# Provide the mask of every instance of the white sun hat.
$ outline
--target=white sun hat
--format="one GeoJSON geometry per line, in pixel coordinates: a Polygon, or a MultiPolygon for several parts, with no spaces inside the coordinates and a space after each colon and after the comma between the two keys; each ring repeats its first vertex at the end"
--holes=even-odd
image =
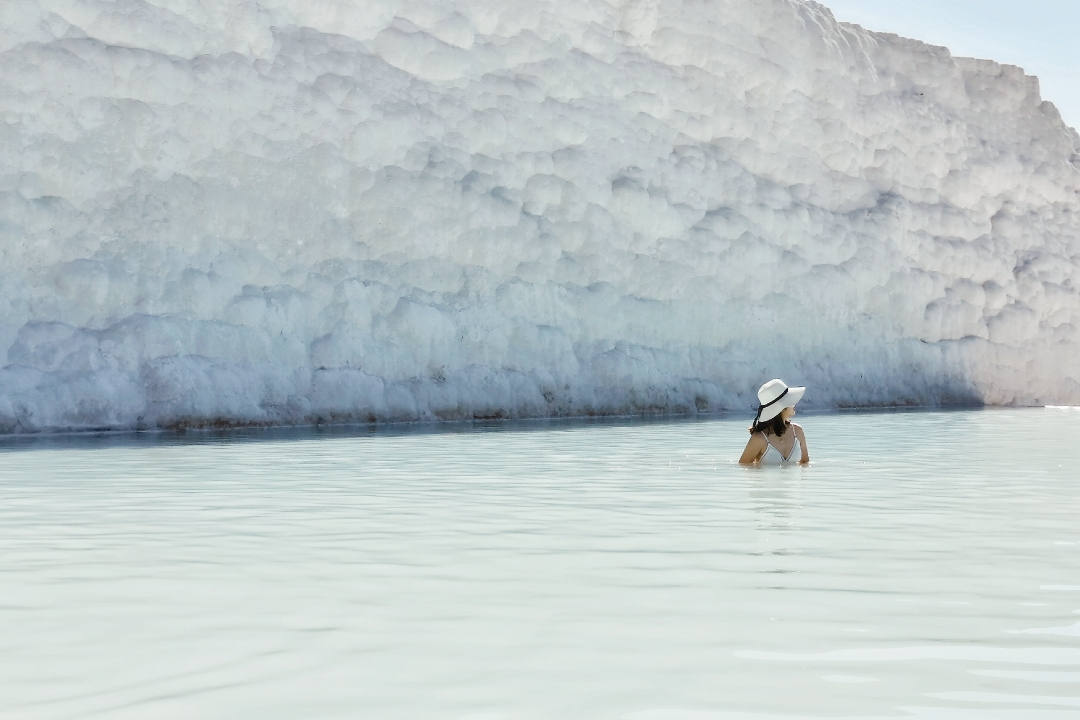
{"type": "Polygon", "coordinates": [[[794,407],[804,395],[806,387],[788,387],[781,379],[773,379],[761,386],[758,391],[757,395],[760,403],[754,424],[769,420],[780,414],[782,410],[788,407],[794,407]]]}

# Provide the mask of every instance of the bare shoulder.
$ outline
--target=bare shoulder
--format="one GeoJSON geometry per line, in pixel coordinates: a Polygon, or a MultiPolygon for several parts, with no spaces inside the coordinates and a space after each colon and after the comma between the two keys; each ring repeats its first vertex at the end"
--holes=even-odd
{"type": "Polygon", "coordinates": [[[740,459],[740,464],[751,464],[757,461],[766,449],[767,442],[763,435],[759,433],[752,434],[740,459]]]}
{"type": "Polygon", "coordinates": [[[763,434],[759,433],[755,433],[751,435],[747,445],[748,448],[761,448],[765,446],[767,442],[763,434]]]}
{"type": "Polygon", "coordinates": [[[800,464],[807,464],[809,461],[809,456],[806,439],[802,427],[796,424],[793,424],[793,428],[796,435],[796,438],[800,445],[802,450],[801,455],[800,464]]]}

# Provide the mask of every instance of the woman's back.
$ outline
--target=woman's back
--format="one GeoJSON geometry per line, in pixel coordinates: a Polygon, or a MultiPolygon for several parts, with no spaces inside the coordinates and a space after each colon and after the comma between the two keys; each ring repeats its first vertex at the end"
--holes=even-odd
{"type": "MultiPolygon", "coordinates": [[[[767,444],[767,448],[758,463],[765,464],[780,464],[792,462],[800,462],[802,458],[802,451],[799,439],[796,433],[792,429],[791,434],[795,437],[790,450],[785,456],[777,446],[773,444],[768,435],[762,433],[767,444]]],[[[777,438],[777,442],[783,439],[777,438]]]]}
{"type": "Polygon", "coordinates": [[[752,434],[740,460],[741,464],[781,465],[791,463],[806,464],[809,460],[805,435],[801,427],[794,423],[787,423],[786,427],[780,428],[779,434],[771,428],[758,429],[752,434]]]}

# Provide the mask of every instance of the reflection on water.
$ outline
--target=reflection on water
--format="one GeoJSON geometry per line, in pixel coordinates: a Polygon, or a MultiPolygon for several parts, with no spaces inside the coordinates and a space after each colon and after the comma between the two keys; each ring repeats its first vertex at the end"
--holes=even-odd
{"type": "Polygon", "coordinates": [[[749,476],[748,493],[757,516],[759,529],[766,530],[783,531],[796,524],[798,512],[801,506],[800,486],[801,472],[805,472],[805,468],[781,467],[754,467],[745,469],[749,476]]]}
{"type": "Polygon", "coordinates": [[[810,467],[745,469],[734,462],[745,441],[746,419],[686,422],[532,423],[412,430],[255,431],[237,434],[0,439],[0,716],[21,718],[631,718],[638,720],[849,718],[1080,720],[1080,486],[1080,412],[1043,409],[828,415],[803,417],[815,460],[810,467]]]}

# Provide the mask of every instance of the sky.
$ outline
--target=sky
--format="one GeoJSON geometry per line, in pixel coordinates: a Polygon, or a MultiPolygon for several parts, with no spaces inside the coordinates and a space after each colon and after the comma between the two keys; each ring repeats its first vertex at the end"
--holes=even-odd
{"type": "Polygon", "coordinates": [[[1080,129],[1080,0],[818,0],[832,10],[838,20],[858,24],[870,30],[889,32],[949,48],[953,55],[986,58],[1024,68],[1028,74],[1039,77],[1043,99],[1053,102],[1067,124],[1080,129]]]}

